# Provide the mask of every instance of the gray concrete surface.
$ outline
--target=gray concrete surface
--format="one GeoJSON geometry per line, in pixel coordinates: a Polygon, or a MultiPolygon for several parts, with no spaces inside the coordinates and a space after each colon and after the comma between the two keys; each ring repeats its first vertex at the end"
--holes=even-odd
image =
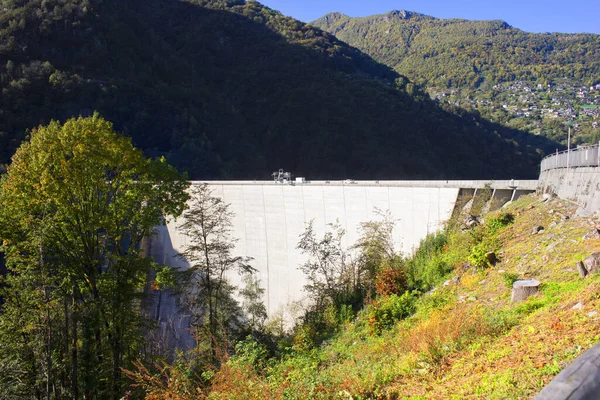
{"type": "Polygon", "coordinates": [[[598,167],[578,167],[576,168],[561,168],[545,170],[541,173],[538,186],[538,193],[552,193],[561,198],[570,200],[575,202],[588,211],[594,213],[600,212],[600,175],[598,167]]]}

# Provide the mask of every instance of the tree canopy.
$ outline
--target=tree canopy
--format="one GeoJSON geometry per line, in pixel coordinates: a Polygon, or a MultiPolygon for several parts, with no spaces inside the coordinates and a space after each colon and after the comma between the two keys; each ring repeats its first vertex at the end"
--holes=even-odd
{"type": "Polygon", "coordinates": [[[3,279],[2,296],[6,300],[0,311],[0,392],[17,396],[89,397],[91,393],[106,398],[119,398],[123,393],[122,369],[138,358],[143,339],[142,332],[149,327],[140,309],[141,292],[152,264],[141,255],[140,244],[161,221],[163,214],[176,216],[182,213],[187,197],[187,180],[163,159],[149,160],[131,144],[131,140],[117,135],[109,122],[95,114],[87,118],[70,119],[63,124],[53,121],[32,131],[30,141],[22,144],[14,156],[7,172],[0,180],[0,238],[9,271],[3,279]]]}

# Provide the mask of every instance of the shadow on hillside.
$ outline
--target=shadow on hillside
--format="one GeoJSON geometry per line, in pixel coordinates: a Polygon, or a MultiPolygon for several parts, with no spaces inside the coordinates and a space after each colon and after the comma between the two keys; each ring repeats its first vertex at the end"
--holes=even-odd
{"type": "MultiPolygon", "coordinates": [[[[166,155],[170,161],[196,179],[226,178],[261,179],[280,167],[314,179],[418,179],[467,179],[536,178],[541,154],[555,150],[554,142],[466,115],[461,117],[446,112],[429,100],[418,100],[393,86],[400,75],[315,28],[271,13],[253,2],[239,9],[244,15],[228,11],[211,9],[179,0],[111,0],[100,3],[71,30],[63,30],[63,21],[52,22],[38,42],[29,44],[29,51],[39,60],[47,60],[65,75],[58,77],[42,70],[31,86],[9,95],[2,104],[11,120],[0,125],[0,131],[15,133],[48,121],[99,110],[119,130],[132,137],[135,144],[152,156],[166,155]],[[284,29],[291,40],[274,31],[284,29]],[[27,107],[17,100],[25,96],[27,107]]],[[[0,65],[10,56],[0,53],[0,65]]]]}

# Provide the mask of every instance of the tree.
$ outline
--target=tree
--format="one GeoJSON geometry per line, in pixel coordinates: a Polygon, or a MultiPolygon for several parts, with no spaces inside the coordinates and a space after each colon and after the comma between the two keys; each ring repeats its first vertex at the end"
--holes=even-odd
{"type": "Polygon", "coordinates": [[[268,316],[265,305],[262,299],[265,291],[265,289],[261,287],[259,279],[253,274],[245,274],[243,281],[245,286],[240,291],[240,295],[243,299],[242,308],[247,319],[247,323],[249,328],[254,331],[262,331],[264,327],[264,323],[268,316]]]}
{"type": "Polygon", "coordinates": [[[187,180],[162,159],[149,160],[126,139],[113,132],[111,123],[95,114],[87,118],[70,119],[62,125],[55,121],[32,132],[30,141],[21,145],[0,182],[0,237],[9,272],[5,278],[2,294],[6,301],[0,313],[0,392],[31,397],[88,397],[121,398],[124,383],[120,368],[129,366],[139,356],[137,352],[143,341],[143,331],[148,325],[140,312],[141,291],[152,263],[142,256],[139,245],[142,239],[152,234],[164,215],[179,216],[185,208],[187,180]]]}
{"type": "Polygon", "coordinates": [[[336,304],[345,295],[354,291],[356,279],[352,265],[347,251],[343,246],[342,241],[345,231],[338,222],[328,225],[329,229],[324,235],[322,239],[318,239],[314,231],[313,221],[309,221],[305,230],[300,236],[300,240],[297,247],[310,258],[299,268],[304,272],[308,280],[305,290],[310,293],[316,310],[323,310],[328,304],[336,304]]]}
{"type": "Polygon", "coordinates": [[[396,252],[394,248],[393,237],[393,230],[395,223],[389,210],[385,211],[376,208],[375,213],[380,219],[360,223],[360,237],[352,248],[358,251],[357,262],[357,282],[356,286],[366,294],[373,294],[376,284],[380,287],[386,287],[383,292],[393,291],[388,285],[395,285],[398,281],[402,281],[405,274],[404,267],[400,266],[402,259],[396,252]]]}
{"type": "Polygon", "coordinates": [[[210,348],[210,362],[216,362],[218,350],[225,340],[226,330],[240,323],[239,307],[233,297],[235,288],[227,281],[227,274],[232,272],[251,273],[255,270],[248,264],[251,258],[232,255],[236,240],[231,237],[231,220],[233,216],[227,204],[214,195],[206,183],[192,187],[190,208],[184,213],[184,221],[179,228],[189,239],[190,243],[180,255],[191,265],[183,274],[184,280],[182,291],[182,307],[191,312],[193,328],[196,334],[199,347],[207,343],[210,348]]]}

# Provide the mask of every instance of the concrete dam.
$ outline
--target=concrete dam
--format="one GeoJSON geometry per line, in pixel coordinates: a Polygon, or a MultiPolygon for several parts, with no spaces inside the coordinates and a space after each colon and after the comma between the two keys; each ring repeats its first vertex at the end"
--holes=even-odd
{"type": "MultiPolygon", "coordinates": [[[[280,315],[287,319],[294,317],[291,305],[301,303],[304,298],[305,277],[298,267],[307,260],[297,246],[300,236],[304,231],[311,220],[317,237],[322,237],[330,223],[338,222],[345,229],[344,244],[348,248],[359,239],[360,223],[379,219],[378,210],[389,211],[395,223],[393,234],[395,250],[410,255],[426,235],[438,231],[451,216],[455,208],[480,195],[492,196],[489,206],[496,208],[522,195],[536,191],[537,181],[350,181],[308,181],[299,180],[286,182],[270,181],[225,181],[191,182],[195,185],[207,183],[213,195],[228,203],[233,214],[232,237],[237,239],[234,255],[253,257],[251,264],[258,272],[257,276],[265,292],[264,301],[269,317],[280,315]]],[[[186,248],[188,238],[178,230],[181,219],[158,228],[158,233],[150,243],[150,253],[158,263],[174,267],[186,268],[185,262],[176,256],[186,248]]],[[[173,298],[165,298],[155,318],[160,321],[174,313],[175,302],[173,298]]],[[[235,273],[227,278],[239,288],[242,279],[235,273]]]]}

